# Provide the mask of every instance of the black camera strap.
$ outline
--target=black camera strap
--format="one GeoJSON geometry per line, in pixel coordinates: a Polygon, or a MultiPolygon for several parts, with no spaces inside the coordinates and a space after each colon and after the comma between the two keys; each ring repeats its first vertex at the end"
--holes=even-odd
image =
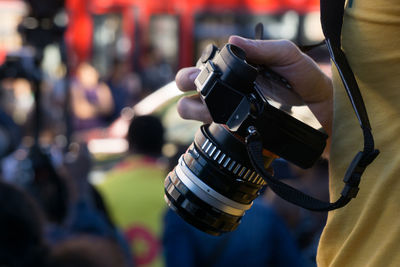
{"type": "Polygon", "coordinates": [[[263,147],[260,135],[255,129],[249,129],[249,135],[246,139],[247,147],[250,158],[255,169],[263,178],[274,192],[282,198],[294,204],[313,211],[327,211],[337,209],[343,207],[353,198],[355,198],[358,192],[362,174],[368,165],[376,158],[379,153],[374,147],[374,142],[369,121],[368,116],[361,93],[353,73],[345,55],[341,48],[341,32],[344,12],[345,0],[320,0],[321,16],[321,22],[326,44],[328,48],[331,58],[337,69],[357,117],[363,133],[364,139],[364,150],[357,153],[347,170],[343,180],[345,184],[344,188],[338,200],[332,203],[322,201],[304,193],[282,182],[270,174],[265,169],[262,154],[263,147]]]}

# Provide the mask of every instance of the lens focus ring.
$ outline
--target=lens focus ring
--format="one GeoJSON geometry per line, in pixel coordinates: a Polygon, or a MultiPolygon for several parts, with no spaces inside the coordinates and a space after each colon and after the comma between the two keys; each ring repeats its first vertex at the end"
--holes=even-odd
{"type": "Polygon", "coordinates": [[[198,144],[203,153],[211,160],[227,171],[234,175],[238,179],[258,185],[266,185],[266,183],[263,179],[258,173],[253,170],[242,165],[238,162],[234,160],[226,154],[221,151],[212,141],[205,137],[202,143],[198,144]]]}

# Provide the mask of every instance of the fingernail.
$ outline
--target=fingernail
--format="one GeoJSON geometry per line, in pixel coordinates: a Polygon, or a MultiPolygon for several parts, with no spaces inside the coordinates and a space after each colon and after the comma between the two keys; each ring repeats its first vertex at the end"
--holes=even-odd
{"type": "Polygon", "coordinates": [[[250,39],[245,38],[238,36],[235,35],[230,37],[229,42],[240,46],[241,44],[244,45],[249,45],[251,41],[250,39]]]}
{"type": "Polygon", "coordinates": [[[194,71],[189,74],[189,79],[191,80],[195,80],[195,79],[198,75],[199,74],[199,70],[197,68],[196,70],[192,70],[194,71]]]}

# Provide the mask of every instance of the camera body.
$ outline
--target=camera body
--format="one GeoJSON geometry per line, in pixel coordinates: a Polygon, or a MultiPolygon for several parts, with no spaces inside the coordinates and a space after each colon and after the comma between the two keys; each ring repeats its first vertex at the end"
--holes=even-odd
{"type": "Polygon", "coordinates": [[[219,51],[215,46],[209,45],[204,51],[196,66],[202,69],[194,82],[201,98],[211,114],[213,123],[201,126],[188,150],[181,157],[178,164],[168,175],[165,180],[165,199],[169,206],[188,222],[205,232],[216,235],[232,231],[239,225],[241,219],[266,184],[262,177],[255,171],[251,163],[244,140],[249,134],[249,129],[256,129],[262,138],[264,165],[266,169],[276,157],[281,157],[303,168],[309,168],[319,159],[326,145],[326,134],[298,120],[285,111],[271,104],[257,86],[256,79],[261,72],[269,81],[271,85],[291,89],[290,84],[277,74],[265,68],[253,66],[246,61],[245,52],[240,48],[231,44],[227,44],[219,51]]]}
{"type": "Polygon", "coordinates": [[[215,46],[208,46],[197,64],[202,70],[195,80],[196,87],[202,99],[212,116],[213,122],[226,125],[232,131],[243,137],[247,136],[247,128],[254,125],[263,138],[263,148],[303,168],[310,168],[320,156],[325,148],[327,136],[322,132],[298,120],[285,111],[270,104],[255,83],[258,73],[262,72],[272,82],[271,86],[286,88],[285,90],[291,89],[290,84],[282,77],[268,69],[252,66],[246,62],[244,51],[238,47],[231,44],[226,44],[219,53],[215,46]]]}

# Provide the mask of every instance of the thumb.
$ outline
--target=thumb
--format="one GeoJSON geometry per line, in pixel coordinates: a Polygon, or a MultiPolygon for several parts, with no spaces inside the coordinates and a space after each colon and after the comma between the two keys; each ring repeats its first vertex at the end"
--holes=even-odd
{"type": "Polygon", "coordinates": [[[246,53],[246,58],[250,63],[266,65],[271,66],[286,66],[294,64],[299,61],[303,59],[302,53],[296,45],[292,42],[288,40],[258,40],[248,39],[237,36],[231,36],[229,39],[229,43],[233,44],[243,49],[246,53]]]}

